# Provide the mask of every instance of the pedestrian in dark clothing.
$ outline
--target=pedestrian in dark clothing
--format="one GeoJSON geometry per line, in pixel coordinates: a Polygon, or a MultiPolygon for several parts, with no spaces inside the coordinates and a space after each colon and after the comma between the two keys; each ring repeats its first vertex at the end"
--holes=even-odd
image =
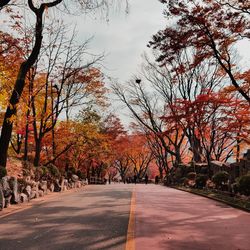
{"type": "Polygon", "coordinates": [[[159,182],[159,176],[155,176],[155,184],[158,184],[159,182]]]}
{"type": "Polygon", "coordinates": [[[135,174],[134,176],[134,181],[135,185],[137,181],[137,176],[135,174]]]}
{"type": "Polygon", "coordinates": [[[145,184],[148,184],[148,175],[146,173],[145,178],[145,184]]]}

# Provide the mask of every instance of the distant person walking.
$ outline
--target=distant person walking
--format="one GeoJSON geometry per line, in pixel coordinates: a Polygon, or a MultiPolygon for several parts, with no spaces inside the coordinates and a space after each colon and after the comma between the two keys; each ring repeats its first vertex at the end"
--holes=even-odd
{"type": "Polygon", "coordinates": [[[146,173],[145,178],[145,184],[148,184],[148,175],[146,173]]]}
{"type": "Polygon", "coordinates": [[[134,176],[134,181],[135,185],[137,181],[137,176],[135,174],[134,176]]]}
{"type": "Polygon", "coordinates": [[[157,176],[159,175],[155,176],[155,184],[158,184],[159,182],[159,176],[157,176]]]}

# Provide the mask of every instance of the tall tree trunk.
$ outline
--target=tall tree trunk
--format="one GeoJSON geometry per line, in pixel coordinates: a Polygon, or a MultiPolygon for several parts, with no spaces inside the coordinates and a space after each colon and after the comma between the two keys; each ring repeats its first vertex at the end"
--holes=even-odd
{"type": "Polygon", "coordinates": [[[55,139],[55,135],[54,126],[52,129],[52,154],[54,159],[56,155],[56,148],[55,139]]]}
{"type": "Polygon", "coordinates": [[[196,138],[195,135],[192,135],[191,142],[190,142],[193,155],[193,161],[197,163],[198,163],[202,162],[201,153],[202,153],[201,150],[201,145],[199,139],[196,138]]]}
{"type": "Polygon", "coordinates": [[[1,134],[0,141],[0,166],[6,167],[7,158],[7,154],[13,128],[13,124],[11,120],[16,114],[17,110],[17,104],[18,104],[24,88],[25,84],[25,79],[28,72],[37,59],[40,52],[42,41],[42,33],[43,27],[42,18],[45,7],[43,4],[40,9],[36,9],[35,13],[36,15],[35,41],[35,43],[31,53],[27,60],[22,63],[19,69],[18,75],[15,84],[7,109],[5,113],[1,134]]]}
{"type": "Polygon", "coordinates": [[[11,0],[1,0],[0,3],[0,10],[7,5],[10,1],[11,0]]]}
{"type": "Polygon", "coordinates": [[[26,119],[25,134],[24,150],[24,153],[23,160],[26,161],[28,160],[28,147],[29,131],[29,121],[30,109],[28,109],[26,113],[26,119]]]}
{"type": "Polygon", "coordinates": [[[17,134],[16,137],[16,147],[12,141],[10,141],[12,147],[15,152],[15,153],[19,155],[21,151],[23,139],[23,136],[19,134],[17,134]]]}
{"type": "Polygon", "coordinates": [[[163,168],[159,168],[159,178],[162,182],[163,178],[163,168]]]}
{"type": "Polygon", "coordinates": [[[42,138],[40,138],[36,140],[35,151],[34,166],[37,166],[35,167],[39,166],[40,162],[40,157],[42,145],[42,138]]]}
{"type": "Polygon", "coordinates": [[[175,162],[176,166],[177,166],[182,163],[181,154],[180,147],[175,147],[175,154],[176,152],[175,158],[175,162]]]}
{"type": "Polygon", "coordinates": [[[29,130],[29,119],[32,106],[33,96],[33,89],[34,85],[35,71],[32,67],[29,73],[28,80],[29,78],[29,91],[28,108],[26,114],[26,118],[25,135],[24,152],[23,160],[26,161],[28,160],[28,148],[29,130]]]}
{"type": "MultiPolygon", "coordinates": [[[[236,143],[237,141],[236,150],[236,162],[239,162],[240,160],[240,144],[241,140],[237,139],[236,143]]],[[[239,134],[236,135],[239,136],[239,134]]]]}
{"type": "MultiPolygon", "coordinates": [[[[56,151],[55,136],[55,127],[53,126],[51,131],[52,135],[51,133],[52,137],[52,151],[53,159],[56,155],[56,151]]],[[[52,82],[50,87],[51,91],[51,109],[53,113],[54,107],[54,100],[53,91],[53,87],[52,82]]],[[[51,123],[54,124],[54,117],[52,114],[51,119],[51,123]]]]}

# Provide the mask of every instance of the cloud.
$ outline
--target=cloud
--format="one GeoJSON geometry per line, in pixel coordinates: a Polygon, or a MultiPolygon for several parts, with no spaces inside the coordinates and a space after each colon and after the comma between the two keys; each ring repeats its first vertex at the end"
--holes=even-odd
{"type": "Polygon", "coordinates": [[[126,81],[136,72],[141,61],[141,54],[147,49],[146,45],[155,33],[164,26],[164,18],[162,14],[163,9],[163,5],[157,1],[131,0],[130,3],[130,11],[128,15],[125,15],[122,11],[112,12],[108,23],[92,16],[80,17],[71,18],[71,21],[76,22],[79,32],[79,38],[81,42],[94,34],[94,38],[90,46],[92,51],[95,53],[100,53],[104,52],[108,55],[105,61],[105,65],[107,68],[106,73],[112,77],[118,78],[121,81],[126,81]]]}

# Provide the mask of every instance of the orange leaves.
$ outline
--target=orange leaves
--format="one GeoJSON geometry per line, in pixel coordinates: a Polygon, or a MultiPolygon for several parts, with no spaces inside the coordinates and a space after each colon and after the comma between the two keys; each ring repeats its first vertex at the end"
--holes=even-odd
{"type": "Polygon", "coordinates": [[[99,105],[103,106],[107,106],[107,101],[105,95],[108,91],[103,81],[103,75],[100,69],[94,67],[90,67],[85,69],[86,68],[67,69],[68,72],[68,76],[66,76],[67,80],[66,84],[70,86],[71,85],[75,86],[75,88],[80,88],[81,85],[81,92],[79,89],[79,94],[81,94],[87,97],[87,96],[91,96],[92,100],[96,100],[94,101],[99,105]]]}
{"type": "MultiPolygon", "coordinates": [[[[19,66],[23,60],[22,55],[22,49],[18,40],[6,33],[0,31],[0,106],[3,110],[4,109],[9,105],[9,101],[11,93],[15,83],[19,66]]],[[[17,117],[13,116],[8,119],[10,121],[8,122],[13,122],[16,118],[17,117]]]]}

